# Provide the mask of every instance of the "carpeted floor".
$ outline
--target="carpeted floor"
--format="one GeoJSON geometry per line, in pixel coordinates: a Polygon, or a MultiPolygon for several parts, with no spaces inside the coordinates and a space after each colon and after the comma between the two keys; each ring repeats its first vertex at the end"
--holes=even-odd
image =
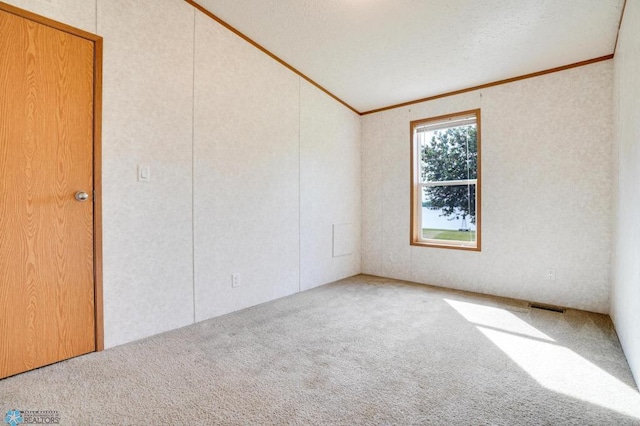
{"type": "Polygon", "coordinates": [[[530,425],[640,425],[640,397],[608,316],[569,310],[563,314],[528,308],[525,302],[487,297],[362,275],[299,294],[109,350],[80,357],[0,381],[0,422],[8,410],[57,410],[61,424],[80,425],[338,424],[530,425]]]}

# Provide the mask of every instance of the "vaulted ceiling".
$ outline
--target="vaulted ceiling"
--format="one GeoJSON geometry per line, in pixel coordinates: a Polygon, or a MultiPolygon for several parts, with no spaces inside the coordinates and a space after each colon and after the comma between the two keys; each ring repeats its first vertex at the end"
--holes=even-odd
{"type": "Polygon", "coordinates": [[[361,112],[567,65],[613,54],[624,0],[196,0],[200,5],[250,38],[351,106],[361,112]]]}

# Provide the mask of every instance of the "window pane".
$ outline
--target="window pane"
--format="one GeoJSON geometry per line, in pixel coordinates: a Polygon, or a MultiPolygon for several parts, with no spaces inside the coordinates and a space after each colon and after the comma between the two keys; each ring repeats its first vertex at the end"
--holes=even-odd
{"type": "Polygon", "coordinates": [[[475,243],[476,239],[476,187],[474,183],[467,185],[441,186],[422,187],[422,205],[421,209],[422,227],[422,239],[429,240],[456,241],[471,243],[475,243]]]}
{"type": "Polygon", "coordinates": [[[420,182],[436,182],[471,179],[477,179],[477,136],[476,125],[472,124],[436,130],[416,132],[419,152],[420,176],[420,182]]]}

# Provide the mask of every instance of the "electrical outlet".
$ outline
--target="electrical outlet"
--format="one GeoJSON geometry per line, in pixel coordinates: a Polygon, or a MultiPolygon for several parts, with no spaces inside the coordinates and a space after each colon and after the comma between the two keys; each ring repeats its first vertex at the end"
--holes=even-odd
{"type": "Polygon", "coordinates": [[[385,261],[391,263],[395,262],[394,261],[394,257],[392,252],[387,252],[385,255],[385,261]]]}
{"type": "Polygon", "coordinates": [[[554,269],[547,269],[546,274],[546,279],[549,281],[555,281],[556,279],[556,270],[554,269]]]}
{"type": "Polygon", "coordinates": [[[233,273],[232,276],[232,282],[231,284],[232,288],[236,288],[240,286],[241,282],[239,273],[233,273]]]}

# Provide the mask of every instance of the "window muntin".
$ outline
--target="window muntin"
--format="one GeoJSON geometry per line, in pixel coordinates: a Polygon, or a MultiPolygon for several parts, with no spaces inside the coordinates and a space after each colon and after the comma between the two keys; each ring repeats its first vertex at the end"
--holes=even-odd
{"type": "Polygon", "coordinates": [[[480,250],[480,110],[474,110],[455,114],[411,122],[412,142],[412,229],[411,244],[418,245],[475,250],[480,250]]]}

